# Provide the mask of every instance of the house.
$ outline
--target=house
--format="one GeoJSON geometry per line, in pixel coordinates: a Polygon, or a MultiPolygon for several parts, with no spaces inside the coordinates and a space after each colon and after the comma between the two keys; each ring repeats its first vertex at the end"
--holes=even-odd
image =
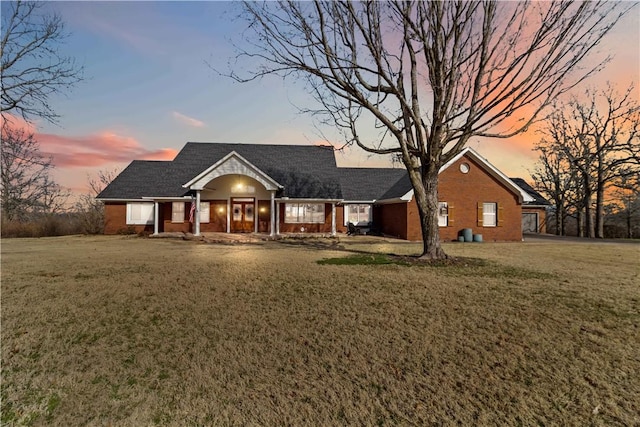
{"type": "Polygon", "coordinates": [[[531,196],[534,200],[524,202],[522,208],[522,229],[523,233],[545,233],[547,223],[546,212],[552,206],[543,196],[530,186],[527,182],[520,178],[511,178],[512,181],[531,196]]]}
{"type": "MultiPolygon", "coordinates": [[[[332,147],[318,146],[210,143],[190,143],[186,144],[172,161],[133,161],[96,197],[105,203],[105,234],[128,232],[191,232],[196,235],[206,232],[242,233],[247,232],[265,233],[273,236],[285,233],[331,233],[346,232],[348,223],[387,235],[409,240],[421,240],[419,217],[408,175],[404,169],[384,168],[338,168],[332,147]]],[[[441,239],[456,240],[462,229],[470,228],[486,240],[507,241],[521,240],[523,215],[527,204],[536,202],[535,198],[470,148],[466,148],[440,170],[439,215],[441,239]]],[[[532,205],[531,210],[540,209],[539,205],[532,205]]]]}

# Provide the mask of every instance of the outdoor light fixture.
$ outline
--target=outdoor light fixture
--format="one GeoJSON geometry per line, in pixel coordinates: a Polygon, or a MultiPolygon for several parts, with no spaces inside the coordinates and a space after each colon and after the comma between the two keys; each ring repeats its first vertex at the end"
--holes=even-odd
{"type": "Polygon", "coordinates": [[[262,207],[258,210],[262,213],[263,213],[267,211],[265,207],[262,207]]]}

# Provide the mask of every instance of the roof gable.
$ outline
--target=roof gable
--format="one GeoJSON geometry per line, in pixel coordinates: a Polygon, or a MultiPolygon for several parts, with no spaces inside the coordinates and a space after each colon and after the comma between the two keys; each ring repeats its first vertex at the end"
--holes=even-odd
{"type": "Polygon", "coordinates": [[[248,176],[260,182],[267,190],[272,191],[278,190],[282,186],[235,151],[232,151],[221,159],[199,174],[191,180],[182,186],[194,190],[202,190],[207,183],[214,179],[224,175],[233,174],[239,174],[248,176]]]}

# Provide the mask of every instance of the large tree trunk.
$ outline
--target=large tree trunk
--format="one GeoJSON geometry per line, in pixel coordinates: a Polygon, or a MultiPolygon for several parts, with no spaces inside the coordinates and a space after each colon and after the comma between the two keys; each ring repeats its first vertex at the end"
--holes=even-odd
{"type": "Polygon", "coordinates": [[[444,259],[449,258],[441,247],[438,224],[438,168],[432,166],[423,168],[421,181],[422,185],[421,191],[414,191],[414,195],[421,220],[421,230],[423,245],[421,259],[444,259]]]}
{"type": "Polygon", "coordinates": [[[599,158],[597,178],[596,202],[595,217],[595,238],[604,238],[604,189],[605,183],[604,183],[602,166],[602,162],[599,158]]]}
{"type": "Polygon", "coordinates": [[[584,214],[584,209],[583,207],[579,207],[577,211],[577,236],[580,237],[585,237],[584,229],[584,220],[583,222],[584,214]]]}
{"type": "Polygon", "coordinates": [[[584,237],[594,238],[593,218],[591,206],[591,197],[592,193],[591,188],[591,178],[589,174],[583,171],[584,192],[585,191],[583,199],[584,215],[584,237]]]}

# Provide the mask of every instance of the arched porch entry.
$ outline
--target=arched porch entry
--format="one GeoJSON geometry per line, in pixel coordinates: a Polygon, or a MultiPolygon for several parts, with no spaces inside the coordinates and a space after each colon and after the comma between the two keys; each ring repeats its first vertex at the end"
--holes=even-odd
{"type": "Polygon", "coordinates": [[[271,235],[275,236],[275,193],[281,187],[278,183],[234,151],[229,154],[183,186],[195,192],[196,210],[200,207],[202,201],[208,202],[211,214],[211,220],[209,224],[200,224],[200,215],[195,214],[194,234],[199,235],[201,231],[250,232],[267,232],[271,235]]]}

